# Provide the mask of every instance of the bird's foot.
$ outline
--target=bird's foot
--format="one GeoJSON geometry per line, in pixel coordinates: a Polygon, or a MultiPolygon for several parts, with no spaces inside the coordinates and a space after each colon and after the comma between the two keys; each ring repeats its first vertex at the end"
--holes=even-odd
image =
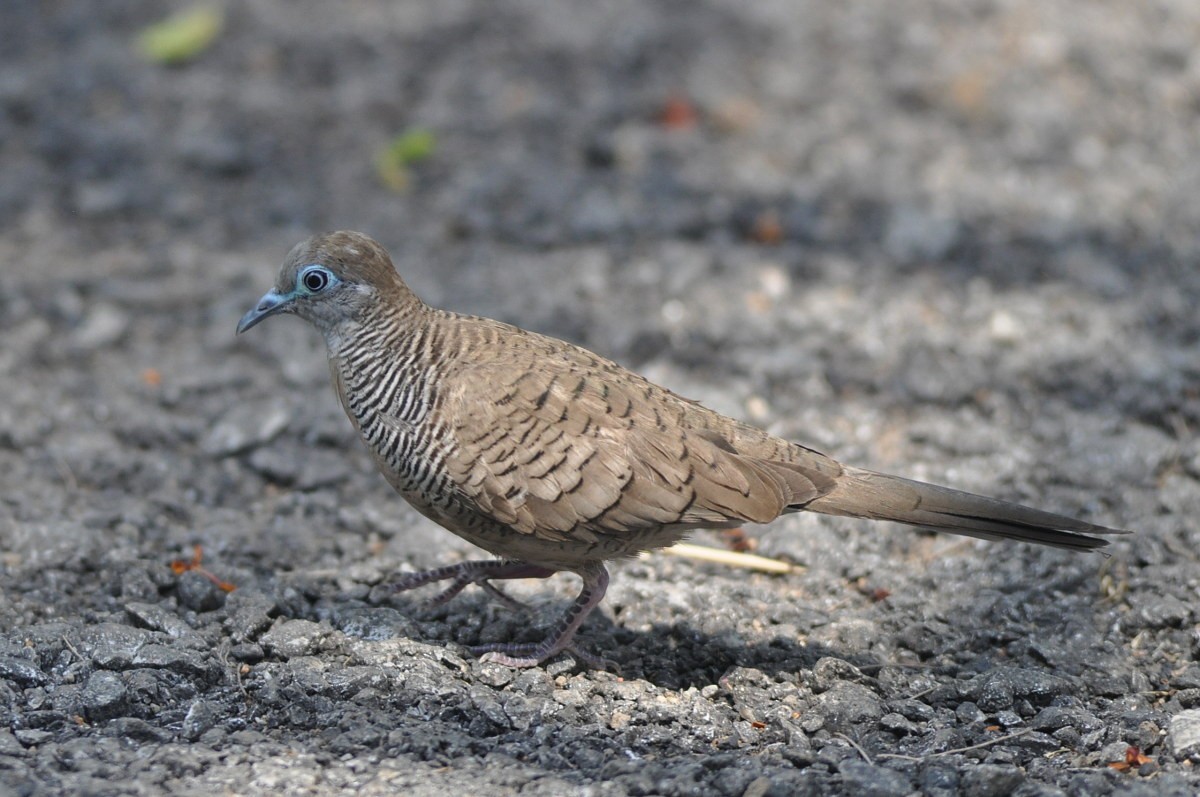
{"type": "MultiPolygon", "coordinates": [[[[585,651],[572,643],[575,634],[586,618],[601,600],[606,592],[609,576],[602,564],[594,561],[577,571],[583,580],[583,589],[543,642],[537,643],[490,643],[473,647],[471,651],[485,660],[517,668],[531,667],[564,651],[568,651],[590,668],[604,670],[617,670],[615,663],[585,651]]],[[[430,601],[430,605],[439,605],[451,599],[470,584],[477,584],[508,605],[524,608],[523,604],[508,596],[490,582],[494,579],[527,578],[545,578],[556,572],[549,568],[512,560],[477,560],[404,575],[379,589],[389,594],[410,590],[438,581],[451,581],[450,585],[430,601]]]]}
{"type": "Polygon", "coordinates": [[[525,608],[524,604],[510,597],[490,582],[491,579],[532,578],[544,578],[554,574],[553,570],[521,562],[506,560],[476,560],[404,575],[380,588],[389,595],[418,588],[434,582],[450,580],[452,584],[427,602],[428,607],[442,605],[457,595],[468,585],[477,584],[507,605],[514,608],[525,608]]]}
{"type": "Polygon", "coordinates": [[[614,663],[585,651],[573,643],[574,636],[586,618],[602,599],[606,591],[609,579],[606,569],[599,563],[593,563],[578,571],[583,581],[583,588],[575,600],[543,641],[539,643],[511,643],[495,642],[472,647],[472,653],[482,656],[483,660],[518,668],[532,667],[564,651],[568,651],[590,668],[605,670],[618,669],[614,663]]]}
{"type": "MultiPolygon", "coordinates": [[[[510,596],[489,581],[478,581],[477,584],[487,592],[502,603],[515,610],[523,611],[530,609],[527,604],[510,596]]],[[[439,595],[434,599],[440,603],[444,601],[443,596],[439,595]]]]}

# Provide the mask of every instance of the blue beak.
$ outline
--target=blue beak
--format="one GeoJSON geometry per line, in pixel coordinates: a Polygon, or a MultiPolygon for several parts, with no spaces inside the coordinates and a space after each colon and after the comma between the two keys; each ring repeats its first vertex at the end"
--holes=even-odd
{"type": "Polygon", "coordinates": [[[269,316],[285,311],[290,307],[291,296],[282,295],[273,290],[263,296],[255,307],[244,315],[238,323],[236,333],[241,334],[269,316]]]}

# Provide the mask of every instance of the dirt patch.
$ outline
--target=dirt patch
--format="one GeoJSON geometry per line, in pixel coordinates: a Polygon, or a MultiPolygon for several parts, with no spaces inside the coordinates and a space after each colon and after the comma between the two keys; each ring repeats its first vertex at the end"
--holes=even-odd
{"type": "Polygon", "coordinates": [[[304,3],[265,0],[230,7],[217,42],[190,64],[169,68],[145,62],[131,42],[162,10],[158,3],[6,2],[0,18],[0,474],[0,783],[20,794],[150,794],[182,792],[606,794],[1194,793],[1200,684],[1194,610],[1200,500],[1200,281],[1194,236],[1199,224],[1194,3],[798,4],[584,2],[304,3]],[[577,340],[705,403],[860,464],[997,495],[1139,531],[1104,559],[827,518],[793,517],[760,531],[760,552],[806,565],[804,573],[772,578],[659,556],[617,566],[605,606],[584,628],[582,641],[619,662],[622,674],[581,671],[567,658],[523,673],[477,662],[464,645],[539,635],[576,588],[569,576],[513,586],[534,607],[523,616],[471,590],[441,609],[422,608],[419,594],[379,605],[371,590],[394,572],[471,556],[467,546],[410,511],[379,478],[335,402],[317,337],[297,322],[277,321],[240,340],[232,332],[296,239],[337,226],[365,230],[389,245],[404,276],[426,300],[577,340]],[[378,179],[376,156],[397,134],[430,129],[437,144],[397,193],[378,179]]]}

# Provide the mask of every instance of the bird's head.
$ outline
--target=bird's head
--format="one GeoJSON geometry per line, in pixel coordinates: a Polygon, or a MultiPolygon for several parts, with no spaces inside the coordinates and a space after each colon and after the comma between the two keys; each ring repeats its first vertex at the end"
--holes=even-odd
{"type": "Polygon", "coordinates": [[[273,289],[264,295],[255,306],[241,318],[236,331],[240,334],[272,315],[288,313],[297,315],[313,324],[331,341],[347,323],[361,322],[371,309],[389,301],[404,304],[417,301],[396,272],[386,250],[370,237],[356,232],[341,231],[315,236],[295,246],[284,261],[273,289]]]}

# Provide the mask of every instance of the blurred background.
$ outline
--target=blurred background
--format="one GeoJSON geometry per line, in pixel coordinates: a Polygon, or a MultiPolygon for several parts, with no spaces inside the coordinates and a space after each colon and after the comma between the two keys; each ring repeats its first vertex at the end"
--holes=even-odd
{"type": "Polygon", "coordinates": [[[664,240],[780,246],[774,258],[795,267],[804,247],[883,247],[893,268],[950,260],[996,278],[1033,272],[1030,249],[1104,250],[1094,268],[1118,268],[1154,247],[1186,253],[1193,244],[1197,178],[1195,118],[1200,80],[1195,44],[1200,12],[1191,3],[1060,2],[742,3],[534,2],[236,2],[213,4],[18,2],[4,9],[2,224],[7,235],[58,235],[91,246],[192,239],[216,249],[291,238],[314,230],[353,224],[414,252],[452,242],[545,248],[603,242],[607,248],[664,240]],[[996,244],[1012,245],[1003,266],[973,261],[999,258],[996,244]]]}
{"type": "MultiPolygon", "coordinates": [[[[1176,664],[1191,655],[1200,478],[1200,268],[1200,5],[1191,0],[902,0],[895,2],[680,0],[234,0],[200,5],[122,0],[6,0],[0,7],[0,603],[0,628],[126,620],[130,601],[162,603],[222,640],[222,617],[198,612],[164,567],[199,543],[221,578],[270,594],[278,575],[310,574],[315,585],[280,599],[277,614],[329,618],[317,597],[333,587],[355,596],[400,566],[426,566],[469,554],[468,547],[404,508],[373,471],[329,388],[321,341],[293,319],[269,323],[236,340],[233,326],[271,283],[292,244],[323,229],[356,228],[384,242],[405,279],[431,304],[488,315],[587,345],[687,395],[858,464],[952,484],[1139,531],[1107,567],[1104,617],[1093,615],[1097,561],[1013,547],[989,558],[989,547],[855,523],[791,517],[762,538],[760,551],[810,566],[802,587],[827,603],[787,603],[795,628],[834,628],[834,603],[881,633],[828,632],[836,650],[895,657],[891,632],[941,618],[922,657],[975,662],[999,649],[1024,666],[1105,670],[1137,695],[1172,685],[1176,664]],[[1032,626],[1062,637],[1055,656],[1009,647],[1032,626]],[[873,604],[858,591],[877,584],[893,597],[873,604]],[[1153,655],[1125,656],[1133,638],[1153,655]]],[[[720,573],[698,583],[659,561],[618,571],[609,603],[629,628],[688,623],[759,633],[753,600],[723,605],[720,573]]],[[[697,658],[645,668],[667,685],[712,683],[728,662],[697,658]]],[[[480,599],[427,634],[435,642],[477,640],[480,599]]],[[[128,713],[177,727],[192,699],[163,685],[165,713],[131,700],[128,713]]],[[[622,658],[635,671],[659,646],[638,636],[622,658]]],[[[281,733],[301,733],[274,703],[281,733]]]]}
{"type": "MultiPolygon", "coordinates": [[[[1148,321],[1159,343],[1188,338],[1197,285],[1195,232],[1200,213],[1198,8],[1187,2],[902,2],[898,3],[736,2],[274,2],[209,3],[6,3],[0,28],[0,234],[6,286],[74,286],[60,295],[106,293],[113,311],[91,322],[115,341],[137,317],[130,290],[110,279],[136,278],[139,298],[162,307],[153,286],[183,272],[191,281],[186,309],[225,323],[269,280],[282,252],[312,232],[345,227],[369,232],[390,247],[403,275],[429,300],[571,337],[639,366],[661,356],[690,366],[762,361],[754,388],[812,373],[838,391],[900,389],[894,401],[951,390],[923,372],[937,367],[871,319],[915,312],[908,294],[930,314],[965,321],[982,343],[1040,340],[1023,295],[1036,288],[1054,306],[1111,316],[1110,345],[1133,345],[1121,324],[1148,321]],[[1174,284],[1123,319],[1108,300],[1174,284]],[[871,318],[849,321],[830,302],[871,302],[871,318]],[[1002,309],[968,306],[994,291],[1018,291],[1002,309]],[[763,345],[779,351],[775,360],[754,356],[763,345]]],[[[1064,359],[1132,402],[1162,373],[1116,375],[1095,359],[1097,343],[1066,336],[1038,379],[1070,382],[1064,359]]],[[[91,337],[85,307],[63,307],[61,320],[80,339],[91,337]]],[[[1156,353],[1136,356],[1153,371],[1156,353]]]]}

